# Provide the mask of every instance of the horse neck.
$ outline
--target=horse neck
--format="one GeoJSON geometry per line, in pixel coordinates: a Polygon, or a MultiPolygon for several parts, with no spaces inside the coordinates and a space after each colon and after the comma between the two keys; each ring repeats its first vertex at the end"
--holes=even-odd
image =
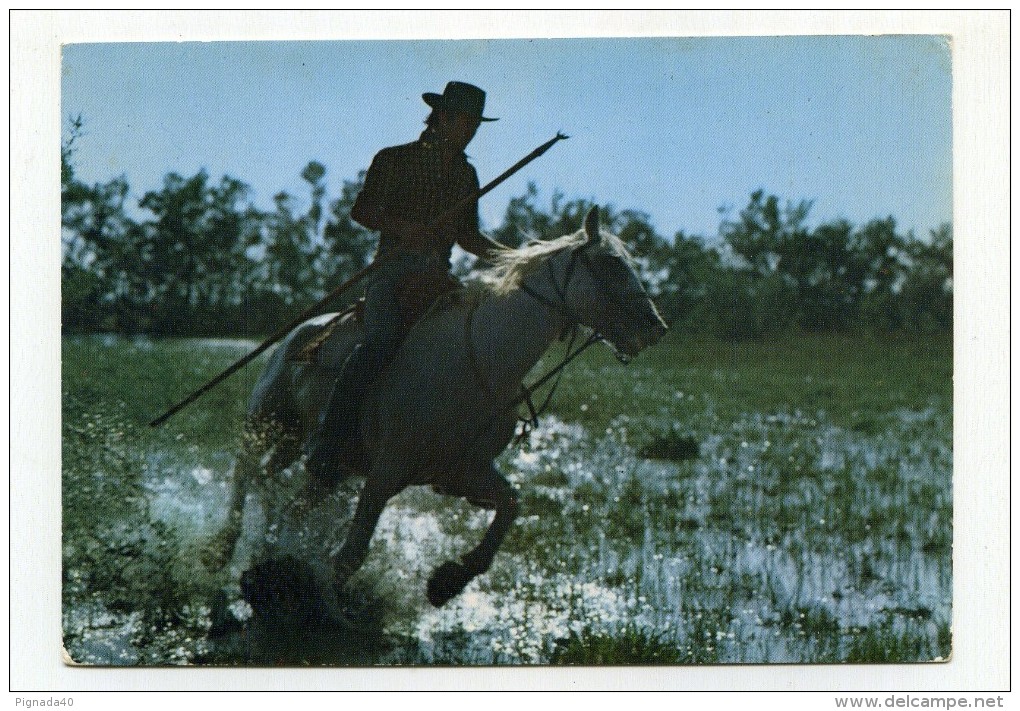
{"type": "MultiPolygon", "coordinates": [[[[472,337],[476,361],[481,374],[494,388],[515,390],[521,381],[567,325],[566,317],[562,312],[541,303],[522,289],[518,288],[506,294],[484,300],[479,306],[474,317],[472,337]]],[[[541,278],[535,280],[532,275],[524,281],[543,294],[551,291],[541,278]]]]}

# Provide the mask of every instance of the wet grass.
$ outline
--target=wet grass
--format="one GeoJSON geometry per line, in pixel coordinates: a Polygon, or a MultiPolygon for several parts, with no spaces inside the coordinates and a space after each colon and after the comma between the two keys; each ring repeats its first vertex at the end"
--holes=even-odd
{"type": "MultiPolygon", "coordinates": [[[[223,589],[237,597],[238,566],[219,578],[203,572],[194,555],[195,544],[221,521],[234,444],[256,368],[225,384],[157,431],[143,424],[245,352],[246,344],[89,338],[64,342],[64,641],[76,660],[112,664],[235,663],[454,664],[654,664],[929,661],[951,655],[952,464],[952,344],[948,339],[908,340],[817,336],[735,345],[672,335],[625,368],[596,348],[568,369],[550,415],[520,448],[506,452],[498,464],[521,492],[521,513],[492,569],[439,611],[424,601],[425,580],[435,566],[475,545],[490,516],[462,501],[414,488],[399,495],[383,515],[365,567],[354,582],[371,595],[378,625],[367,644],[349,638],[308,653],[308,644],[260,651],[209,648],[210,598],[223,589]]],[[[325,547],[343,536],[329,513],[313,524],[329,530],[325,547]]]]}
{"type": "Polygon", "coordinates": [[[654,434],[648,444],[640,450],[640,456],[650,459],[665,459],[679,462],[696,459],[700,451],[700,445],[696,438],[684,433],[674,425],[666,432],[662,434],[654,434]]]}
{"type": "Polygon", "coordinates": [[[569,665],[676,665],[685,661],[680,650],[672,641],[656,635],[636,626],[629,626],[612,634],[604,633],[576,633],[563,640],[558,641],[550,660],[552,664],[569,665]]]}

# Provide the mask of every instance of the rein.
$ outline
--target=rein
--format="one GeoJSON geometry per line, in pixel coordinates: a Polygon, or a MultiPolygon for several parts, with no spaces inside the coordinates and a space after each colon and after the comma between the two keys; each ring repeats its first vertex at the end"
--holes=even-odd
{"type": "Polygon", "coordinates": [[[594,332],[576,350],[572,350],[578,331],[574,326],[567,349],[567,353],[562,361],[529,387],[522,384],[522,394],[514,401],[513,406],[523,402],[527,405],[529,412],[529,418],[519,418],[522,424],[521,431],[516,438],[515,443],[520,443],[532,430],[538,426],[538,418],[548,408],[555,393],[559,386],[565,367],[585,350],[603,339],[598,333],[594,332]],[[536,409],[531,395],[555,375],[556,379],[541,405],[536,409]]]}
{"type": "MultiPolygon", "coordinates": [[[[519,418],[524,424],[521,431],[515,439],[515,444],[519,444],[537,424],[537,419],[549,404],[559,383],[559,378],[566,366],[591,346],[604,339],[597,333],[593,332],[582,344],[572,351],[568,348],[568,352],[561,362],[529,386],[521,385],[521,393],[502,408],[494,413],[490,417],[453,461],[457,463],[470,452],[475,445],[490,429],[503,414],[523,403],[528,405],[530,418],[519,418]],[[557,378],[556,382],[540,408],[535,409],[532,398],[532,393],[544,385],[553,377],[557,378]]],[[[578,333],[575,327],[574,336],[578,333]]]]}
{"type": "MultiPolygon", "coordinates": [[[[585,349],[602,338],[595,333],[578,351],[573,350],[578,333],[577,323],[573,322],[569,327],[571,333],[564,360],[530,386],[521,384],[521,393],[507,408],[523,403],[527,405],[530,417],[520,418],[523,425],[522,430],[517,439],[518,443],[532,429],[537,426],[539,417],[548,407],[560,383],[565,366],[585,349]],[[536,407],[533,398],[533,393],[555,375],[556,380],[540,406],[536,407]]],[[[473,327],[475,315],[479,304],[477,302],[471,306],[465,321],[464,335],[468,362],[476,385],[489,396],[493,395],[491,388],[481,371],[473,342],[473,327]]],[[[521,286],[526,293],[542,303],[553,308],[565,309],[566,303],[557,304],[543,297],[529,288],[521,286]]]]}
{"type": "MultiPolygon", "coordinates": [[[[476,437],[475,442],[491,425],[497,416],[523,403],[528,407],[528,417],[518,417],[522,425],[514,443],[520,443],[538,424],[538,418],[548,408],[560,384],[565,367],[589,347],[604,339],[599,333],[593,332],[586,341],[574,350],[578,332],[579,319],[570,307],[567,300],[568,289],[579,258],[587,259],[586,251],[587,243],[571,251],[570,260],[567,264],[562,285],[558,281],[550,259],[546,263],[549,273],[549,279],[559,301],[554,301],[524,283],[519,286],[522,291],[546,307],[563,313],[567,318],[571,334],[563,360],[530,386],[521,384],[521,393],[505,407],[493,416],[476,437]],[[540,406],[535,406],[533,393],[555,376],[555,381],[540,406]]],[[[477,303],[471,309],[465,321],[465,336],[469,363],[476,383],[485,393],[492,395],[491,390],[481,373],[473,345],[472,330],[477,303]]]]}
{"type": "MultiPolygon", "coordinates": [[[[568,290],[579,259],[584,260],[594,280],[601,282],[585,251],[590,246],[589,242],[572,250],[566,267],[562,285],[557,279],[550,259],[547,263],[549,278],[559,303],[522,282],[519,288],[541,304],[548,308],[562,312],[568,318],[571,334],[566,354],[559,363],[530,385],[520,384],[521,392],[503,407],[493,413],[490,417],[452,460],[451,467],[456,466],[466,457],[478,442],[505,413],[523,403],[527,405],[530,415],[526,418],[517,416],[522,423],[521,431],[516,437],[515,444],[519,444],[537,425],[538,418],[549,405],[560,383],[562,374],[567,365],[596,343],[606,339],[595,330],[577,349],[573,347],[578,334],[579,321],[567,301],[568,290]],[[540,407],[535,407],[532,394],[553,378],[557,378],[540,407]]],[[[484,392],[491,395],[491,391],[479,368],[473,345],[472,330],[477,303],[466,317],[465,335],[468,357],[475,381],[484,392]]],[[[617,358],[625,363],[629,360],[617,354],[617,358]]]]}

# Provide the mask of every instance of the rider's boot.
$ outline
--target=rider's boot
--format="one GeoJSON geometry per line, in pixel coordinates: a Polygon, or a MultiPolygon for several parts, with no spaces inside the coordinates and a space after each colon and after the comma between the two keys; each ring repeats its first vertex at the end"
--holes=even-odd
{"type": "Polygon", "coordinates": [[[346,469],[358,470],[364,467],[366,456],[360,436],[358,414],[361,401],[374,376],[374,368],[363,347],[359,346],[351,355],[335,385],[333,392],[320,420],[319,427],[308,442],[306,468],[310,476],[324,483],[337,483],[346,469]]]}

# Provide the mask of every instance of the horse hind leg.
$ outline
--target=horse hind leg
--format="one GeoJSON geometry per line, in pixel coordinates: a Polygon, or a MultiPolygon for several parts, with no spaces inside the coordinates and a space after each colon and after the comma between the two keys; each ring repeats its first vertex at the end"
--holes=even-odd
{"type": "MultiPolygon", "coordinates": [[[[346,477],[338,477],[334,479],[328,479],[308,474],[303,486],[294,499],[288,511],[289,517],[302,518],[316,508],[331,495],[346,477]]],[[[301,455],[301,449],[299,444],[294,459],[301,455]]]]}
{"type": "Polygon", "coordinates": [[[253,486],[259,484],[259,475],[271,476],[281,471],[294,460],[299,452],[299,446],[292,442],[295,438],[281,425],[262,419],[252,419],[245,427],[242,437],[242,444],[235,464],[226,520],[222,527],[204,546],[201,555],[202,563],[211,570],[221,570],[231,559],[241,532],[246,499],[253,486]],[[264,467],[266,455],[270,454],[269,463],[264,467]]]}
{"type": "Polygon", "coordinates": [[[447,493],[464,497],[474,504],[486,509],[495,508],[495,515],[480,543],[473,549],[464,555],[459,562],[448,561],[439,566],[429,578],[426,591],[429,602],[436,607],[440,607],[461,592],[471,580],[489,569],[497,551],[518,513],[518,499],[514,489],[490,462],[482,472],[465,476],[453,486],[447,488],[447,493]]]}

